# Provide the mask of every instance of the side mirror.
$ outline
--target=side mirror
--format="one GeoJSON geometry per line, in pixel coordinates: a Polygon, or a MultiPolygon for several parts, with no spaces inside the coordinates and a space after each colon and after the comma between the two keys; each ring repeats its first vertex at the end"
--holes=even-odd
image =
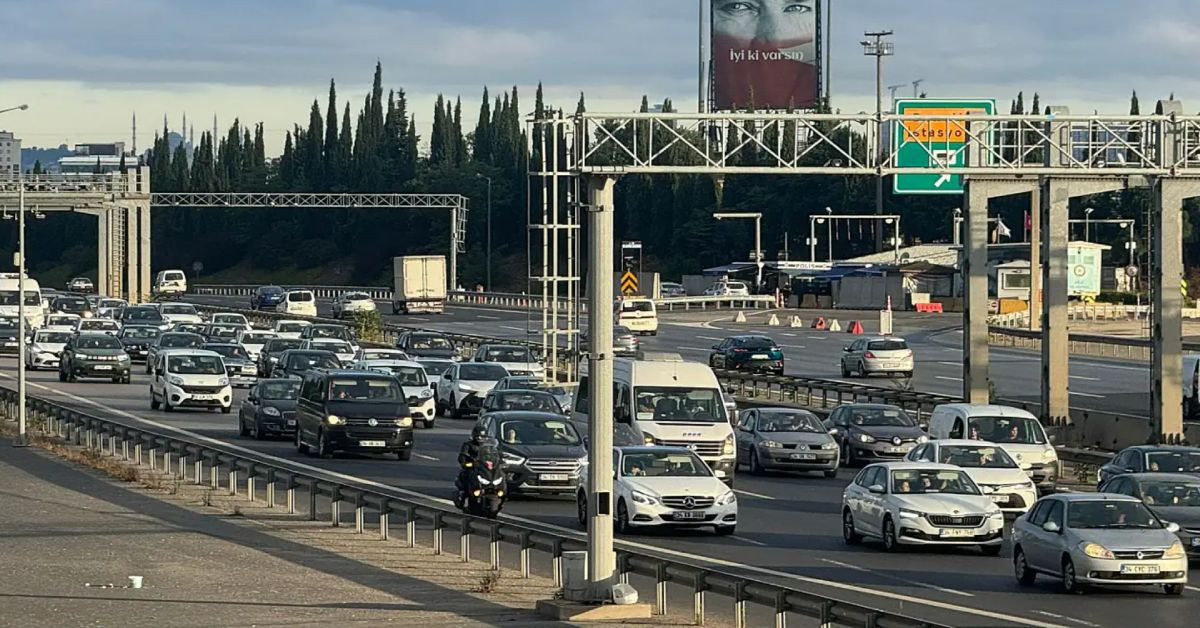
{"type": "Polygon", "coordinates": [[[1059,525],[1053,521],[1047,521],[1042,525],[1042,529],[1048,532],[1053,533],[1057,533],[1061,532],[1059,525]]]}
{"type": "Polygon", "coordinates": [[[1022,462],[1019,464],[1019,468],[1023,471],[1028,471],[1032,468],[1032,464],[1028,462],[1022,462]]]}
{"type": "Polygon", "coordinates": [[[1135,473],[1135,469],[1130,466],[1128,466],[1124,468],[1124,472],[1127,473],[1135,473]]]}
{"type": "Polygon", "coordinates": [[[1180,529],[1179,523],[1171,522],[1167,522],[1165,527],[1166,531],[1173,533],[1178,533],[1180,529]]]}
{"type": "Polygon", "coordinates": [[[878,484],[875,484],[868,487],[868,491],[873,494],[882,494],[886,491],[883,486],[878,484]]]}
{"type": "Polygon", "coordinates": [[[712,348],[714,350],[719,350],[719,345],[713,345],[712,348]]]}
{"type": "Polygon", "coordinates": [[[843,352],[850,352],[850,350],[851,350],[849,346],[845,346],[847,347],[843,347],[843,352]]]}
{"type": "Polygon", "coordinates": [[[839,428],[835,427],[833,427],[828,430],[829,435],[836,435],[840,433],[840,432],[839,428]]]}

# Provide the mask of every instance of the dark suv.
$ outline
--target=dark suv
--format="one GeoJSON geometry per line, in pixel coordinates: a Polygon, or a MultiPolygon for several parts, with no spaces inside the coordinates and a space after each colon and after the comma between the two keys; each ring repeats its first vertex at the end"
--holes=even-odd
{"type": "Polygon", "coordinates": [[[282,302],[285,292],[282,287],[274,285],[262,286],[255,289],[250,298],[250,309],[255,310],[275,309],[282,302]]]}
{"type": "Polygon", "coordinates": [[[111,335],[103,333],[83,333],[73,336],[63,349],[60,360],[59,373],[59,382],[73,382],[82,377],[111,379],[115,383],[130,383],[130,368],[131,360],[120,340],[111,335]]]}
{"type": "Polygon", "coordinates": [[[269,377],[274,379],[291,377],[302,379],[309,370],[314,368],[329,369],[338,369],[342,366],[336,355],[328,351],[320,350],[290,349],[281,354],[278,361],[274,366],[269,377]]]}
{"type": "Polygon", "coordinates": [[[287,350],[298,349],[306,342],[298,338],[271,338],[264,344],[258,355],[257,368],[259,377],[265,378],[270,377],[281,355],[287,350]]]}
{"type": "Polygon", "coordinates": [[[362,453],[395,453],[400,460],[411,459],[413,440],[413,419],[402,388],[396,378],[387,374],[337,369],[310,369],[303,377],[297,404],[296,448],[301,453],[308,453],[312,448],[318,456],[327,457],[336,451],[352,451],[362,453]]]}

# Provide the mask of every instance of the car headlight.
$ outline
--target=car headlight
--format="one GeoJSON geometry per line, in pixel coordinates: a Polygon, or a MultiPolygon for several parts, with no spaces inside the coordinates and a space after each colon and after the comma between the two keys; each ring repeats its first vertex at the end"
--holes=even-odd
{"type": "Polygon", "coordinates": [[[735,451],[735,442],[733,434],[729,434],[725,439],[723,449],[723,455],[734,455],[735,451]]]}
{"type": "Polygon", "coordinates": [[[412,427],[412,420],[411,416],[405,416],[403,417],[397,418],[393,421],[397,427],[412,427]]]}
{"type": "Polygon", "coordinates": [[[468,384],[459,382],[458,387],[459,390],[465,392],[470,392],[475,390],[475,388],[468,384]]]}
{"type": "Polygon", "coordinates": [[[279,362],[278,361],[278,356],[270,355],[272,356],[268,356],[268,360],[273,363],[279,362]]]}
{"type": "Polygon", "coordinates": [[[871,443],[875,442],[875,438],[867,434],[859,434],[858,437],[859,440],[864,443],[871,443]]]}
{"type": "Polygon", "coordinates": [[[419,395],[419,398],[423,399],[427,399],[433,396],[433,389],[425,388],[427,389],[423,389],[419,395]]]}
{"type": "Polygon", "coordinates": [[[514,466],[521,466],[526,460],[526,458],[510,452],[502,452],[502,460],[505,465],[514,466]]]}
{"type": "Polygon", "coordinates": [[[1003,512],[997,509],[988,513],[989,518],[1003,520],[1004,516],[1003,512]]]}
{"type": "Polygon", "coordinates": [[[1107,559],[1113,559],[1115,558],[1112,552],[1100,544],[1089,542],[1084,542],[1079,545],[1079,549],[1087,556],[1094,558],[1107,559]]]}
{"type": "Polygon", "coordinates": [[[734,491],[730,490],[721,495],[716,501],[717,506],[723,506],[727,505],[736,501],[736,495],[734,491]]]}
{"type": "Polygon", "coordinates": [[[907,519],[917,519],[923,517],[923,513],[913,510],[905,509],[901,508],[899,511],[900,518],[907,519]]]}
{"type": "Polygon", "coordinates": [[[184,380],[179,377],[172,376],[168,378],[168,382],[173,385],[182,387],[184,384],[184,380]]]}
{"type": "Polygon", "coordinates": [[[217,385],[222,387],[225,386],[229,385],[229,379],[226,377],[221,377],[218,381],[217,385]]]}
{"type": "Polygon", "coordinates": [[[928,442],[929,438],[927,435],[922,435],[917,438],[917,443],[922,444],[928,442]]]}
{"type": "Polygon", "coordinates": [[[331,414],[326,416],[326,422],[330,425],[342,425],[345,423],[345,419],[336,415],[331,414]]]}
{"type": "Polygon", "coordinates": [[[657,504],[658,502],[657,498],[648,494],[638,491],[631,491],[631,497],[634,502],[652,506],[657,504]]]}
{"type": "Polygon", "coordinates": [[[1163,554],[1163,559],[1180,559],[1186,556],[1184,548],[1180,540],[1176,540],[1163,554]]]}
{"type": "Polygon", "coordinates": [[[263,407],[263,413],[268,416],[278,417],[282,415],[277,408],[271,407],[263,407]]]}
{"type": "Polygon", "coordinates": [[[653,445],[657,444],[655,437],[649,434],[643,434],[643,440],[645,445],[653,445]]]}
{"type": "Polygon", "coordinates": [[[126,354],[127,355],[121,355],[117,357],[118,361],[124,363],[124,362],[128,362],[130,361],[130,357],[126,354]]]}
{"type": "Polygon", "coordinates": [[[1052,447],[1047,447],[1044,451],[1043,457],[1045,462],[1057,462],[1057,454],[1056,450],[1052,447]]]}
{"type": "Polygon", "coordinates": [[[830,441],[825,443],[820,446],[822,450],[834,450],[838,449],[838,444],[834,441],[830,441]]]}
{"type": "Polygon", "coordinates": [[[781,448],[782,446],[781,444],[775,441],[769,440],[764,440],[760,445],[766,448],[781,448]]]}

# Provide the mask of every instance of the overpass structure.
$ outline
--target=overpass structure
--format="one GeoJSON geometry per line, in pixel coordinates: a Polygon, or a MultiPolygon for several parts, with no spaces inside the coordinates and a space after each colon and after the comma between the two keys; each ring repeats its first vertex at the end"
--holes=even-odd
{"type": "MultiPolygon", "coordinates": [[[[530,175],[541,182],[540,206],[531,206],[531,214],[544,216],[541,231],[573,233],[587,215],[587,293],[591,303],[612,303],[614,187],[624,174],[697,174],[714,176],[720,188],[726,175],[961,175],[965,181],[964,272],[966,276],[963,396],[972,403],[989,402],[988,302],[987,281],[988,202],[995,197],[1028,194],[1043,226],[1036,243],[1042,258],[1041,414],[1045,421],[1069,422],[1067,287],[1068,206],[1072,198],[1138,186],[1150,187],[1155,206],[1151,216],[1152,252],[1152,382],[1150,415],[1159,441],[1181,441],[1182,259],[1182,208],[1184,199],[1200,197],[1200,116],[1185,116],[1179,101],[1159,101],[1155,116],[1073,116],[1064,108],[1049,108],[1044,115],[943,115],[758,113],[584,113],[564,117],[561,112],[531,121],[533,145],[530,175]],[[926,154],[926,165],[900,160],[900,142],[883,143],[902,132],[909,152],[915,144],[926,154]]],[[[589,476],[595,502],[589,506],[590,579],[597,595],[611,583],[614,559],[611,553],[611,460],[606,454],[610,444],[613,401],[612,311],[607,308],[592,308],[588,346],[591,456],[589,476]]],[[[547,264],[572,257],[572,238],[563,238],[557,249],[552,238],[542,251],[547,264]]],[[[578,293],[579,282],[555,272],[540,277],[542,283],[578,293]]],[[[578,339],[567,318],[555,333],[578,339]]]]}

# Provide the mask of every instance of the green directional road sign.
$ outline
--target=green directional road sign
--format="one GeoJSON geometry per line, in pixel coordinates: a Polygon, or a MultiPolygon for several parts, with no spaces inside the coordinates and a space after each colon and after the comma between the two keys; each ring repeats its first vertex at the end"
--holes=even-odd
{"type": "MultiPolygon", "coordinates": [[[[896,168],[923,168],[947,165],[951,168],[966,166],[967,127],[963,122],[936,119],[940,116],[977,114],[990,115],[995,114],[995,101],[986,99],[896,99],[895,113],[913,116],[931,116],[930,122],[908,121],[896,123],[892,130],[892,139],[896,168]]],[[[963,190],[962,176],[932,173],[928,174],[899,174],[894,176],[894,192],[898,194],[961,194],[963,190]]]]}

